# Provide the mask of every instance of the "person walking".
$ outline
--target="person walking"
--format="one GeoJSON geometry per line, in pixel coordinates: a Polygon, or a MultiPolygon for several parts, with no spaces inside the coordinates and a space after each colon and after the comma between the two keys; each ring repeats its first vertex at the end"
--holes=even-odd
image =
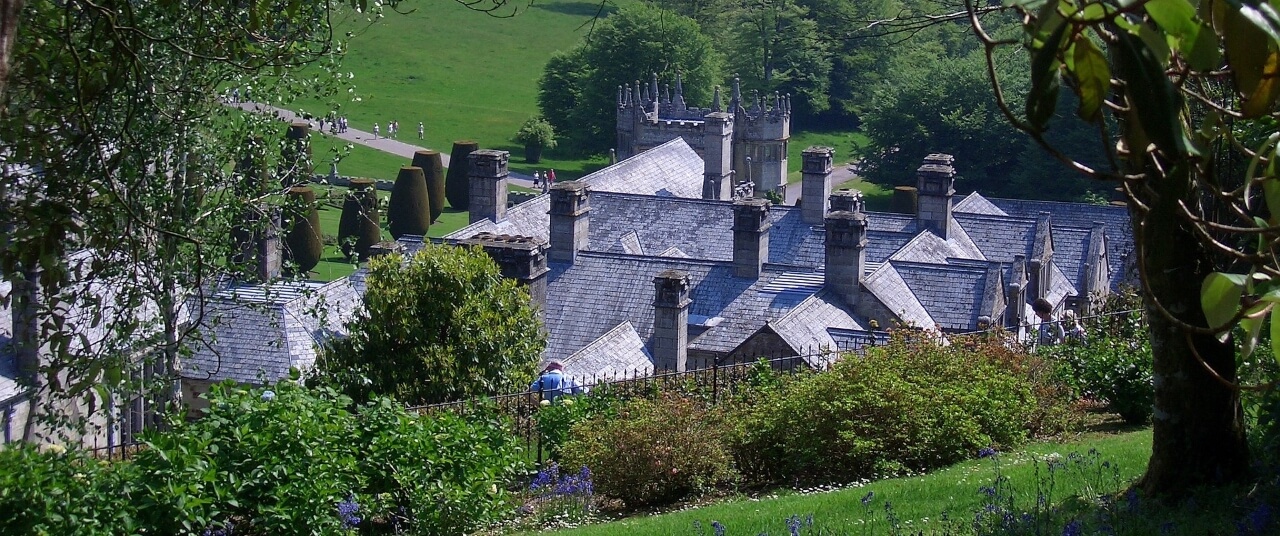
{"type": "Polygon", "coordinates": [[[1033,310],[1040,321],[1037,330],[1037,334],[1034,342],[1038,345],[1055,345],[1061,343],[1064,339],[1066,334],[1061,323],[1053,319],[1052,315],[1053,307],[1049,301],[1043,298],[1038,298],[1032,305],[1033,310]]]}
{"type": "Polygon", "coordinates": [[[380,124],[376,123],[373,126],[373,137],[375,140],[379,138],[380,131],[379,130],[379,125],[380,124]]]}
{"type": "Polygon", "coordinates": [[[424,139],[425,130],[424,125],[424,123],[420,121],[418,125],[418,136],[420,140],[424,139]]]}
{"type": "Polygon", "coordinates": [[[565,375],[563,369],[563,364],[553,359],[545,367],[539,377],[530,387],[531,392],[540,393],[543,400],[553,401],[561,396],[568,395],[581,395],[584,391],[582,386],[573,379],[565,375]]]}
{"type": "Polygon", "coordinates": [[[547,175],[547,181],[550,185],[554,185],[555,181],[556,181],[554,169],[550,169],[547,175]]]}
{"type": "Polygon", "coordinates": [[[535,188],[539,188],[541,180],[540,173],[541,172],[535,171],[533,175],[533,185],[535,188]]]}

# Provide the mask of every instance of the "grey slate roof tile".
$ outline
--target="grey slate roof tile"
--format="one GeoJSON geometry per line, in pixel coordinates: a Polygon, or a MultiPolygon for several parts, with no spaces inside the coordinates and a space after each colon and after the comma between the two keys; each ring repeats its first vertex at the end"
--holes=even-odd
{"type": "Polygon", "coordinates": [[[926,329],[932,329],[937,323],[911,289],[892,263],[885,263],[862,279],[864,288],[873,295],[902,321],[907,324],[926,329]]]}
{"type": "Polygon", "coordinates": [[[217,381],[228,379],[246,383],[273,381],[286,377],[291,366],[305,371],[314,365],[318,345],[330,337],[343,335],[345,322],[350,320],[360,305],[360,298],[354,286],[346,278],[328,283],[278,283],[265,287],[261,285],[235,286],[207,298],[200,334],[203,344],[198,343],[192,355],[183,362],[181,374],[188,378],[217,381]]]}
{"type": "Polygon", "coordinates": [[[652,357],[639,335],[630,321],[625,321],[571,355],[562,360],[566,374],[578,380],[580,384],[591,384],[623,377],[644,377],[652,374],[654,369],[652,357]]]}
{"type": "Polygon", "coordinates": [[[957,265],[924,264],[899,261],[890,261],[907,286],[929,312],[938,326],[945,330],[969,331],[976,328],[987,283],[988,269],[957,265]]]}
{"type": "Polygon", "coordinates": [[[1117,206],[1045,201],[990,198],[989,201],[1012,216],[1034,217],[1041,211],[1050,211],[1055,229],[1060,226],[1082,229],[1092,229],[1094,221],[1104,223],[1107,239],[1110,268],[1110,279],[1115,286],[1125,282],[1125,271],[1126,259],[1131,260],[1134,248],[1130,219],[1126,208],[1117,206]]]}
{"type": "Polygon", "coordinates": [[[1006,212],[982,196],[977,192],[973,192],[953,206],[953,212],[958,212],[998,216],[1009,216],[1006,212]]]}
{"type": "MultiPolygon", "coordinates": [[[[806,298],[798,305],[776,320],[769,322],[769,326],[789,345],[801,355],[809,355],[830,354],[841,351],[841,347],[832,336],[829,330],[834,329],[853,331],[861,331],[865,328],[854,319],[843,300],[833,292],[820,291],[806,298]]],[[[815,357],[810,360],[809,366],[822,366],[825,359],[815,357]]]]}

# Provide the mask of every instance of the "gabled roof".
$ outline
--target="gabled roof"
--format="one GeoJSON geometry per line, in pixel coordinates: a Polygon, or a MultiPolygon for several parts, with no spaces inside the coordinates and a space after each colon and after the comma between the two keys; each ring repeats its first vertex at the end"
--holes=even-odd
{"type": "Polygon", "coordinates": [[[873,295],[904,323],[923,329],[933,329],[937,323],[911,289],[892,263],[885,263],[863,278],[863,287],[873,295]]]}
{"type": "Polygon", "coordinates": [[[890,262],[915,297],[930,314],[937,326],[945,330],[966,331],[976,329],[978,317],[982,315],[985,294],[988,289],[988,278],[989,270],[984,267],[957,265],[926,264],[900,261],[890,262]]]}
{"type": "Polygon", "coordinates": [[[664,197],[701,198],[704,172],[704,161],[680,136],[669,141],[583,177],[578,182],[585,182],[595,191],[645,194],[664,197]]]}
{"type": "Polygon", "coordinates": [[[318,345],[331,337],[343,335],[346,323],[360,306],[360,297],[351,282],[344,278],[328,283],[304,282],[287,282],[268,285],[239,285],[221,291],[206,299],[200,333],[201,342],[196,340],[193,354],[182,362],[181,375],[186,378],[216,381],[230,379],[245,383],[258,383],[286,378],[291,367],[307,370],[314,365],[318,345]]]}
{"type": "Polygon", "coordinates": [[[581,382],[595,383],[619,378],[651,376],[654,369],[652,357],[639,335],[630,321],[624,321],[578,351],[561,360],[565,368],[565,373],[581,382]]]}
{"type": "Polygon", "coordinates": [[[1010,215],[1004,211],[977,192],[972,192],[962,200],[956,203],[953,207],[953,213],[966,213],[987,215],[994,216],[1006,216],[1010,215]]]}
{"type": "Polygon", "coordinates": [[[1091,229],[1096,221],[1103,224],[1107,238],[1107,252],[1110,268],[1109,278],[1113,285],[1119,285],[1126,281],[1124,273],[1126,262],[1133,255],[1134,247],[1131,226],[1127,208],[1119,206],[1048,201],[990,198],[989,201],[1012,216],[1019,217],[1034,217],[1038,213],[1046,211],[1051,213],[1056,234],[1059,226],[1080,229],[1091,229]]]}
{"type": "Polygon", "coordinates": [[[844,350],[831,334],[831,329],[844,330],[849,333],[865,332],[862,325],[855,320],[841,298],[833,292],[821,291],[810,296],[779,318],[769,322],[768,326],[792,348],[797,354],[811,357],[809,365],[815,367],[824,365],[817,356],[837,352],[844,350]]]}
{"type": "Polygon", "coordinates": [[[1036,219],[962,213],[954,214],[955,221],[962,226],[983,254],[987,260],[1005,263],[1013,262],[1015,255],[1024,255],[1029,261],[1034,247],[1036,232],[1036,219]]]}

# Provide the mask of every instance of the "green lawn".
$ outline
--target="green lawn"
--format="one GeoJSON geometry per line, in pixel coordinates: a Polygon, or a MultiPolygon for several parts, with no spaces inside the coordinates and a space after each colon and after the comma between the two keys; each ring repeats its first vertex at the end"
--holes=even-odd
{"type": "MultiPolygon", "coordinates": [[[[1085,440],[1065,444],[1041,443],[1011,454],[1003,454],[994,459],[976,459],[925,475],[883,480],[833,492],[811,493],[783,492],[756,499],[742,499],[660,515],[633,518],[556,532],[576,536],[599,536],[620,534],[698,534],[693,525],[698,521],[709,535],[712,520],[725,524],[727,535],[788,534],[784,520],[791,515],[813,516],[815,527],[834,534],[892,534],[885,513],[891,511],[900,522],[903,534],[943,529],[940,516],[944,512],[968,530],[975,514],[990,500],[978,488],[993,485],[997,463],[1001,474],[1009,477],[1018,506],[1035,505],[1037,481],[1053,477],[1052,503],[1079,494],[1115,493],[1122,490],[1144,470],[1150,453],[1150,430],[1122,434],[1093,436],[1085,440]],[[1042,460],[1051,453],[1059,453],[1068,466],[1050,473],[1042,460]],[[1090,449],[1097,449],[1098,458],[1078,463],[1071,452],[1089,458],[1090,449]]],[[[1060,525],[1046,532],[1057,535],[1063,531],[1060,525]]]]}
{"type": "MultiPolygon", "coordinates": [[[[384,18],[372,25],[347,19],[338,24],[337,33],[354,32],[341,70],[352,74],[358,100],[338,103],[354,129],[370,130],[376,121],[385,132],[387,121],[398,120],[403,140],[417,143],[417,123],[425,123],[425,146],[448,152],[453,140],[474,139],[483,147],[512,151],[514,170],[526,171],[516,160],[522,157],[522,149],[510,140],[523,122],[536,113],[536,83],[548,58],[556,51],[570,48],[585,36],[598,7],[596,3],[567,0],[548,0],[535,3],[515,3],[524,11],[515,18],[495,18],[468,9],[455,2],[424,2],[415,4],[411,13],[401,15],[388,9],[384,18]]],[[[559,178],[575,178],[590,169],[592,163],[551,159],[541,168],[554,167],[559,178]]],[[[328,109],[327,104],[315,99],[299,101],[292,106],[310,112],[328,109]]]]}

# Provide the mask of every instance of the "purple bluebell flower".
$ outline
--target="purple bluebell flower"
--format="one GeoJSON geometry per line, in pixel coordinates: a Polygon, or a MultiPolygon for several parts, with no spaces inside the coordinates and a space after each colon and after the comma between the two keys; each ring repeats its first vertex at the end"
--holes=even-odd
{"type": "Polygon", "coordinates": [[[985,447],[979,451],[979,458],[985,458],[995,456],[999,453],[994,449],[995,448],[990,447],[985,447]]]}
{"type": "Polygon", "coordinates": [[[994,497],[997,493],[995,488],[991,486],[982,486],[979,488],[979,492],[990,497],[994,497]]]}
{"type": "Polygon", "coordinates": [[[799,516],[794,514],[786,519],[786,523],[791,536],[799,536],[800,531],[801,523],[799,516]]]}
{"type": "Polygon", "coordinates": [[[1270,506],[1266,503],[1261,503],[1251,511],[1246,518],[1248,526],[1254,533],[1263,534],[1265,529],[1272,523],[1273,512],[1270,506]]]}
{"type": "Polygon", "coordinates": [[[1072,520],[1063,527],[1062,536],[1081,536],[1082,532],[1082,526],[1079,520],[1072,520]]]}
{"type": "Polygon", "coordinates": [[[1140,506],[1140,500],[1136,490],[1130,488],[1125,495],[1127,513],[1133,513],[1137,511],[1140,506]]]}
{"type": "Polygon", "coordinates": [[[202,536],[232,536],[234,531],[234,523],[229,522],[217,528],[211,527],[207,528],[203,531],[202,536]]]}
{"type": "Polygon", "coordinates": [[[363,520],[357,515],[361,506],[356,501],[354,495],[348,495],[348,497],[337,505],[338,513],[344,528],[349,529],[355,528],[363,520]]]}
{"type": "Polygon", "coordinates": [[[712,521],[712,527],[714,532],[714,536],[725,536],[726,529],[724,525],[718,521],[712,521]]]}
{"type": "Polygon", "coordinates": [[[874,492],[870,490],[867,494],[862,497],[861,501],[864,506],[869,504],[872,500],[874,496],[874,492]]]}

